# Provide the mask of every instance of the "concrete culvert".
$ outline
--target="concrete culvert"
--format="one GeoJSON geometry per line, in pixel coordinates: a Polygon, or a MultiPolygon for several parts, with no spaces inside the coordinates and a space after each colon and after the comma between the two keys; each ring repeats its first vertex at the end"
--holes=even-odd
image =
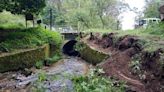
{"type": "Polygon", "coordinates": [[[71,40],[69,41],[65,44],[64,45],[62,49],[62,52],[67,55],[70,56],[80,56],[80,53],[74,49],[74,47],[77,42],[76,40],[71,40]]]}

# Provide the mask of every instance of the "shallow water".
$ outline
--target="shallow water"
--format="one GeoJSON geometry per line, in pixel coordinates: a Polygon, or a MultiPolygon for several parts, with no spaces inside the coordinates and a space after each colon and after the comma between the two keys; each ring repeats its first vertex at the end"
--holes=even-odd
{"type": "Polygon", "coordinates": [[[0,92],[32,92],[37,88],[41,87],[40,89],[42,90],[43,88],[44,92],[73,92],[73,84],[71,80],[71,78],[75,76],[79,76],[87,74],[88,70],[89,70],[89,66],[85,63],[85,61],[79,58],[71,57],[67,57],[67,58],[60,61],[49,67],[44,67],[43,69],[39,70],[32,70],[33,72],[33,74],[27,77],[22,74],[21,73],[20,71],[14,72],[9,72],[1,74],[0,75],[0,92]],[[46,79],[43,81],[38,82],[40,74],[40,73],[44,74],[44,75],[46,79]]]}

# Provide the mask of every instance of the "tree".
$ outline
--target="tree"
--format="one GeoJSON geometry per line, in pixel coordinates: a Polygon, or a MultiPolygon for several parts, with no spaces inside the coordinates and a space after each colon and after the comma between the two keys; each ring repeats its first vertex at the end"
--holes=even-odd
{"type": "Polygon", "coordinates": [[[161,0],[156,0],[158,1],[154,0],[146,0],[146,6],[144,12],[144,17],[149,17],[147,18],[153,17],[157,17],[158,19],[159,15],[159,10],[158,12],[159,9],[161,0]]]}
{"type": "Polygon", "coordinates": [[[0,12],[1,12],[8,7],[7,5],[9,1],[10,0],[0,0],[0,12]]]}
{"type": "Polygon", "coordinates": [[[52,19],[53,25],[56,24],[54,25],[62,26],[66,24],[65,22],[65,18],[63,13],[58,10],[55,6],[48,6],[46,7],[45,7],[41,13],[42,19],[43,19],[43,23],[49,25],[50,23],[50,10],[52,10],[52,19]]]}
{"type": "Polygon", "coordinates": [[[94,0],[93,4],[96,6],[94,6],[96,10],[94,10],[98,13],[97,14],[99,17],[102,23],[102,27],[104,28],[106,24],[105,21],[107,17],[105,16],[109,16],[109,14],[112,18],[113,16],[113,14],[118,11],[117,10],[115,7],[116,5],[116,1],[114,0],[94,0]],[[105,20],[104,18],[105,17],[105,20]]]}
{"type": "Polygon", "coordinates": [[[62,4],[62,0],[47,0],[46,3],[47,6],[45,7],[41,13],[42,18],[44,23],[48,25],[50,22],[50,18],[49,20],[50,16],[50,8],[52,11],[52,20],[53,24],[57,26],[61,26],[66,25],[65,16],[64,17],[65,14],[63,12],[62,7],[63,9],[62,4]]]}
{"type": "MultiPolygon", "coordinates": [[[[107,28],[116,29],[118,24],[117,22],[120,11],[121,10],[126,6],[122,4],[123,3],[116,0],[48,0],[47,3],[47,7],[49,6],[53,9],[55,9],[59,15],[63,17],[55,16],[55,20],[54,20],[56,24],[67,23],[68,26],[72,26],[72,27],[77,29],[82,30],[86,28],[107,28]],[[58,23],[57,22],[58,19],[58,23]]],[[[44,17],[46,16],[45,14],[44,17]]],[[[55,13],[54,15],[56,15],[55,13]]]]}
{"type": "Polygon", "coordinates": [[[45,2],[45,0],[1,0],[0,3],[0,9],[1,11],[4,10],[10,11],[11,13],[16,14],[27,14],[29,13],[38,15],[46,5],[45,2]]]}
{"type": "Polygon", "coordinates": [[[85,27],[88,28],[112,28],[114,22],[114,25],[117,21],[117,18],[119,14],[117,6],[117,0],[70,0],[64,0],[66,1],[64,5],[67,12],[68,10],[67,15],[70,16],[66,19],[72,23],[70,24],[74,23],[73,25],[77,26],[76,27],[80,24],[80,25],[85,27]],[[68,19],[72,19],[71,21],[68,19]],[[76,16],[79,15],[81,16],[76,16]]]}

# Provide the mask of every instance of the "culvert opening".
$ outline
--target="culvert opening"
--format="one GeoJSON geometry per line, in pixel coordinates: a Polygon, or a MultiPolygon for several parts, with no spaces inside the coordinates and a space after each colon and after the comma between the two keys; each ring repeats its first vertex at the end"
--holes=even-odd
{"type": "Polygon", "coordinates": [[[71,40],[69,41],[65,44],[64,45],[62,49],[62,51],[65,55],[72,56],[80,56],[80,53],[74,49],[75,44],[76,46],[77,41],[75,40],[71,40]]]}

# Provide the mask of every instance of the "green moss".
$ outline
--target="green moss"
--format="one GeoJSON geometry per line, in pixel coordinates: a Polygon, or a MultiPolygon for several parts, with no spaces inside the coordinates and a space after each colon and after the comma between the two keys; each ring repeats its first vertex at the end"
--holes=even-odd
{"type": "Polygon", "coordinates": [[[1,54],[0,59],[0,72],[4,72],[8,71],[21,69],[26,68],[28,68],[34,66],[37,61],[44,60],[47,56],[45,55],[48,55],[47,49],[48,47],[48,45],[44,45],[46,46],[39,47],[35,49],[32,49],[24,51],[17,51],[19,52],[7,54],[2,56],[1,54]]]}
{"type": "Polygon", "coordinates": [[[50,44],[50,57],[52,57],[57,53],[61,53],[59,51],[60,49],[55,46],[57,45],[50,44]]]}
{"type": "Polygon", "coordinates": [[[110,56],[108,55],[103,53],[95,50],[91,48],[83,43],[79,45],[83,47],[81,47],[80,46],[79,51],[80,53],[82,58],[88,62],[94,64],[94,65],[100,63],[104,60],[110,56]]]}

